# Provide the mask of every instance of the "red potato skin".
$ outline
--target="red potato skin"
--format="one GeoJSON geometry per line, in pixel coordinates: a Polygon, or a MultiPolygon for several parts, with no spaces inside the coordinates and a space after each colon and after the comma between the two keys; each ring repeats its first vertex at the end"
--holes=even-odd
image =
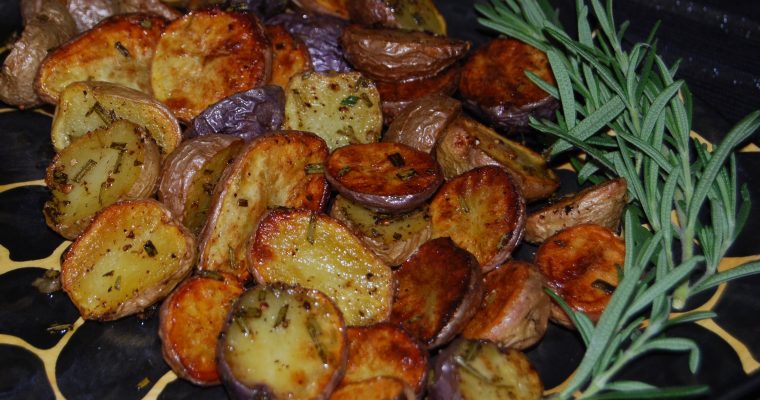
{"type": "Polygon", "coordinates": [[[383,138],[385,142],[401,143],[430,154],[439,138],[446,128],[461,112],[461,103],[451,97],[435,94],[418,100],[406,107],[389,126],[383,138]]]}

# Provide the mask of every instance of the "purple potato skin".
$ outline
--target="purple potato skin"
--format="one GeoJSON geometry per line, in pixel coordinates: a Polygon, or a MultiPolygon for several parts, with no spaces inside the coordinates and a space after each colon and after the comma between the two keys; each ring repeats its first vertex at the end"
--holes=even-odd
{"type": "Polygon", "coordinates": [[[248,141],[269,131],[279,130],[283,122],[284,116],[284,92],[282,88],[275,85],[265,85],[229,96],[210,106],[193,119],[188,129],[183,133],[184,139],[213,134],[226,134],[236,136],[248,141]]]}
{"type": "Polygon", "coordinates": [[[348,23],[340,18],[329,16],[298,11],[293,13],[285,13],[274,16],[265,22],[270,25],[281,24],[293,35],[301,39],[307,47],[311,57],[314,70],[318,72],[332,71],[343,72],[349,72],[353,70],[345,59],[344,54],[340,46],[340,37],[348,23]]]}
{"type": "Polygon", "coordinates": [[[432,400],[441,400],[445,399],[456,400],[461,400],[462,398],[458,385],[459,381],[457,367],[454,357],[457,354],[459,347],[465,344],[465,340],[460,338],[442,350],[433,360],[432,374],[434,378],[430,383],[428,387],[428,398],[432,400]]]}

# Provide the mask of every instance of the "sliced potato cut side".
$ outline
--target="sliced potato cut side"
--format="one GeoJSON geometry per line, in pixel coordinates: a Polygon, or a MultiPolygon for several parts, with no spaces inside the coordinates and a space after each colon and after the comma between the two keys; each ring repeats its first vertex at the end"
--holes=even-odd
{"type": "Polygon", "coordinates": [[[330,396],[330,400],[386,400],[390,399],[397,400],[415,400],[417,397],[413,389],[403,381],[397,378],[385,376],[382,376],[358,382],[350,383],[342,386],[335,390],[330,396]]]}
{"type": "Polygon", "coordinates": [[[382,127],[382,115],[380,109],[380,98],[374,83],[357,72],[335,73],[325,73],[307,72],[292,77],[286,91],[285,120],[284,124],[285,128],[312,132],[323,138],[327,143],[331,151],[339,147],[355,143],[370,143],[379,141],[382,127]]]}
{"type": "Polygon", "coordinates": [[[352,234],[350,230],[329,216],[301,209],[281,209],[270,212],[259,225],[250,253],[253,273],[259,283],[282,282],[318,289],[333,299],[341,310],[348,325],[367,325],[387,320],[390,311],[394,287],[390,268],[381,261],[352,234]]]}
{"type": "Polygon", "coordinates": [[[118,84],[106,82],[86,81],[71,83],[61,92],[51,128],[51,139],[56,151],[61,151],[70,144],[72,140],[96,129],[106,127],[116,119],[123,119],[145,128],[156,142],[164,156],[172,152],[179,144],[182,138],[179,123],[168,108],[148,94],[118,84]]]}
{"type": "Polygon", "coordinates": [[[61,266],[61,281],[64,289],[78,309],[83,319],[112,320],[139,312],[168,295],[180,281],[190,273],[195,259],[195,242],[192,235],[180,224],[173,220],[170,212],[154,200],[134,200],[115,204],[102,210],[66,253],[61,266]]]}
{"type": "Polygon", "coordinates": [[[326,398],[340,380],[346,364],[348,349],[344,322],[340,311],[328,297],[316,290],[277,285],[255,287],[245,292],[234,305],[218,343],[219,367],[223,382],[232,397],[241,399],[260,398],[326,398]]]}
{"type": "Polygon", "coordinates": [[[152,195],[158,179],[160,160],[158,147],[143,129],[127,121],[118,120],[106,128],[99,129],[79,138],[71,145],[55,156],[47,170],[46,182],[52,193],[52,198],[44,205],[44,213],[47,224],[64,237],[72,239],[82,232],[96,212],[122,199],[133,199],[144,198],[152,195]]]}
{"type": "Polygon", "coordinates": [[[269,83],[286,88],[291,77],[302,73],[311,68],[311,60],[308,49],[302,41],[288,32],[282,25],[267,25],[265,29],[272,46],[273,61],[272,64],[272,72],[269,83]]]}

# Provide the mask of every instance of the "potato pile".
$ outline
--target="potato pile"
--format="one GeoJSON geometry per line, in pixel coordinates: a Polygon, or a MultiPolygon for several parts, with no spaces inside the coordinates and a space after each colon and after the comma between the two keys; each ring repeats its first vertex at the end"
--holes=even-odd
{"type": "Polygon", "coordinates": [[[521,351],[540,342],[550,319],[572,329],[568,315],[544,290],[553,290],[571,308],[597,319],[615,288],[625,249],[617,231],[627,192],[625,180],[608,181],[561,199],[553,198],[560,179],[540,154],[483,124],[478,115],[505,133],[525,131],[527,115],[546,116],[557,101],[524,79],[523,69],[534,70],[552,80],[544,55],[522,43],[497,38],[468,57],[470,43],[446,37],[445,23],[432,1],[339,0],[300,0],[298,9],[270,16],[282,6],[270,1],[248,12],[235,6],[206,8],[198,0],[184,4],[193,10],[170,20],[157,14],[139,13],[111,16],[49,53],[42,62],[35,80],[36,95],[57,106],[50,138],[57,153],[45,176],[52,196],[43,209],[48,226],[74,242],[62,262],[62,285],[84,318],[105,321],[135,314],[161,301],[160,329],[164,358],[177,375],[198,385],[225,384],[231,397],[366,398],[540,398],[544,386],[521,351]],[[514,260],[511,255],[524,240],[540,245],[534,260],[514,260]],[[528,216],[527,207],[552,198],[550,204],[528,216]],[[458,90],[463,101],[450,97],[458,90]]]}

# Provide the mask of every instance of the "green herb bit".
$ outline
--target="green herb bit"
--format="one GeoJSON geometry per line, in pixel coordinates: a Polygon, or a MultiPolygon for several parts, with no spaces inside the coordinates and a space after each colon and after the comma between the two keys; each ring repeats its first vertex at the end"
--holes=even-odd
{"type": "Polygon", "coordinates": [[[238,265],[235,255],[235,250],[230,246],[228,246],[228,251],[229,263],[232,270],[237,270],[239,266],[238,265]]]}
{"type": "Polygon", "coordinates": [[[319,339],[320,331],[319,327],[313,317],[309,317],[306,322],[307,326],[307,331],[317,351],[318,355],[323,363],[324,364],[328,363],[326,352],[323,345],[319,339]]]}
{"type": "Polygon", "coordinates": [[[118,275],[114,284],[114,289],[116,290],[120,290],[121,288],[121,284],[122,278],[120,274],[119,277],[118,275]]]}
{"type": "Polygon", "coordinates": [[[55,170],[53,173],[53,181],[57,184],[62,185],[66,185],[68,182],[68,175],[64,172],[59,170],[55,170]]]}
{"type": "Polygon", "coordinates": [[[121,42],[117,41],[116,41],[114,46],[121,54],[123,56],[127,58],[131,57],[130,56],[130,52],[129,51],[121,42]]]}
{"type": "Polygon", "coordinates": [[[315,242],[315,238],[317,218],[317,214],[312,212],[309,218],[309,223],[307,227],[306,237],[308,242],[313,245],[315,242]]]}
{"type": "Polygon", "coordinates": [[[146,253],[149,257],[155,257],[158,253],[158,252],[155,246],[150,239],[144,245],[143,247],[146,253]]]}
{"type": "Polygon", "coordinates": [[[351,167],[349,166],[345,166],[339,170],[337,175],[338,177],[342,177],[344,176],[351,171],[351,167]]]}
{"type": "Polygon", "coordinates": [[[475,359],[478,355],[481,349],[481,344],[477,342],[468,342],[465,349],[463,356],[462,356],[465,361],[469,362],[475,359]]]}
{"type": "Polygon", "coordinates": [[[73,182],[78,183],[80,183],[83,177],[96,165],[97,165],[97,162],[91,159],[88,159],[84,166],[74,175],[73,182]]]}
{"type": "Polygon", "coordinates": [[[362,93],[360,97],[368,107],[372,107],[374,104],[366,93],[362,93]]]}
{"type": "Polygon", "coordinates": [[[152,27],[152,23],[150,20],[144,19],[140,21],[140,26],[145,29],[149,29],[152,27]]]}
{"type": "Polygon", "coordinates": [[[116,116],[114,110],[107,111],[97,100],[84,116],[88,116],[95,112],[103,122],[109,125],[116,120],[116,116]]]}
{"type": "Polygon", "coordinates": [[[202,270],[198,272],[199,277],[211,279],[219,281],[223,281],[225,280],[223,275],[216,271],[208,270],[202,270]]]}
{"type": "Polygon", "coordinates": [[[288,324],[288,322],[286,319],[287,313],[289,308],[289,304],[286,304],[280,308],[276,317],[273,328],[276,328],[282,324],[283,328],[287,328],[288,324]]]}
{"type": "Polygon", "coordinates": [[[121,166],[123,161],[123,157],[126,150],[122,150],[118,152],[117,157],[113,171],[114,174],[119,174],[121,171],[121,166]]]}
{"type": "Polygon", "coordinates": [[[73,324],[54,324],[45,329],[47,332],[51,334],[58,334],[62,335],[66,333],[73,328],[73,324]]]}
{"type": "Polygon", "coordinates": [[[111,144],[110,142],[109,148],[119,150],[121,151],[125,151],[126,149],[127,144],[123,142],[112,142],[111,144]]]}
{"type": "Polygon", "coordinates": [[[392,154],[388,155],[388,158],[391,163],[394,167],[402,167],[405,165],[405,161],[403,157],[400,153],[397,152],[392,154]]]}
{"type": "Polygon", "coordinates": [[[324,172],[324,165],[320,163],[310,163],[305,166],[305,172],[307,175],[314,174],[320,174],[324,172]]]}
{"type": "Polygon", "coordinates": [[[417,170],[411,169],[406,171],[402,172],[396,174],[397,177],[403,181],[409,180],[410,179],[418,175],[416,171],[417,170]]]}
{"type": "Polygon", "coordinates": [[[340,104],[343,106],[352,106],[356,105],[360,98],[359,97],[354,95],[351,95],[341,100],[340,104]]]}
{"type": "Polygon", "coordinates": [[[608,282],[605,281],[600,279],[596,279],[598,280],[593,281],[591,285],[594,288],[601,290],[607,294],[610,295],[615,291],[616,287],[608,282]]]}
{"type": "Polygon", "coordinates": [[[150,383],[151,382],[149,378],[148,377],[144,377],[137,385],[137,390],[141,390],[148,386],[150,383]]]}
{"type": "Polygon", "coordinates": [[[239,327],[243,334],[243,335],[247,337],[251,334],[250,330],[245,321],[241,316],[237,315],[235,315],[234,317],[233,315],[233,320],[238,327],[239,327]]]}
{"type": "Polygon", "coordinates": [[[497,383],[499,377],[489,378],[480,371],[465,361],[459,356],[455,356],[454,359],[455,362],[463,371],[472,375],[482,382],[488,385],[512,391],[516,390],[514,386],[501,383],[497,383]]]}
{"type": "Polygon", "coordinates": [[[459,208],[462,213],[468,214],[470,211],[470,209],[468,205],[464,196],[460,195],[458,197],[459,204],[459,208]]]}

